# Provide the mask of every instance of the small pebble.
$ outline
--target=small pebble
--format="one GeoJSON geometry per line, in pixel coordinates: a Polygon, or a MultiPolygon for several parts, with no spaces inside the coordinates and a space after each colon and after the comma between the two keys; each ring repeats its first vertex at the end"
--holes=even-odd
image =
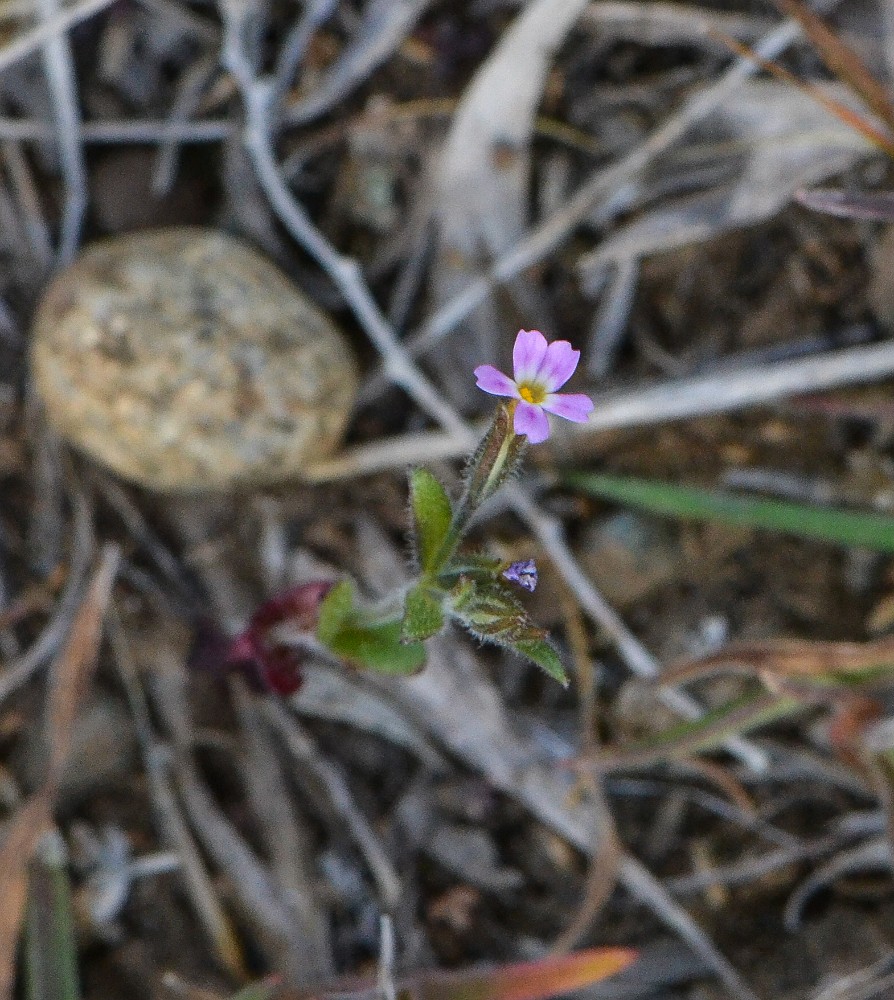
{"type": "Polygon", "coordinates": [[[120,236],[92,245],[51,283],[38,309],[33,328],[31,371],[51,424],[71,444],[126,479],[158,491],[193,492],[272,484],[300,477],[305,466],[331,453],[341,441],[357,388],[357,366],[346,341],[327,316],[262,255],[223,233],[197,228],[171,228],[120,236]]]}

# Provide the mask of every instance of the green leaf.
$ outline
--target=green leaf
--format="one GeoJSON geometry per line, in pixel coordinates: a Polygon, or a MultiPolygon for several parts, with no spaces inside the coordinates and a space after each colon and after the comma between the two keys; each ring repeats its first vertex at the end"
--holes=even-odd
{"type": "Polygon", "coordinates": [[[547,633],[531,622],[524,608],[510,591],[498,585],[476,585],[464,577],[460,584],[450,595],[452,615],[480,640],[501,646],[533,662],[561,684],[567,685],[568,679],[557,652],[549,642],[547,633]]]}
{"type": "Polygon", "coordinates": [[[491,582],[498,581],[501,567],[505,567],[505,562],[484,552],[469,551],[462,551],[453,558],[449,562],[439,574],[439,580],[450,582],[464,576],[479,582],[491,582]]]}
{"type": "Polygon", "coordinates": [[[520,655],[532,661],[554,679],[564,686],[568,687],[569,679],[558,654],[554,647],[546,639],[522,639],[512,643],[511,648],[520,655]]]}
{"type": "Polygon", "coordinates": [[[350,665],[388,674],[412,674],[421,669],[425,661],[424,647],[418,642],[402,643],[402,628],[399,620],[369,622],[361,609],[356,608],[354,586],[349,579],[334,586],[321,604],[316,636],[330,651],[350,665]]]}
{"type": "Polygon", "coordinates": [[[894,517],[882,514],[849,511],[747,496],[634,478],[582,473],[565,477],[568,484],[593,496],[614,501],[656,514],[685,519],[708,520],[734,525],[781,532],[843,546],[858,546],[890,553],[894,552],[894,517]]]}
{"type": "Polygon", "coordinates": [[[372,625],[343,626],[327,645],[331,651],[352,666],[370,669],[380,673],[395,675],[406,675],[418,672],[425,664],[425,648],[420,642],[402,643],[402,629],[400,620],[372,625]]]}
{"type": "Polygon", "coordinates": [[[418,558],[421,569],[427,572],[437,569],[436,560],[446,540],[453,516],[451,502],[441,483],[426,469],[418,468],[412,471],[410,477],[410,501],[413,514],[415,538],[418,558]]]}
{"type": "Polygon", "coordinates": [[[324,645],[330,646],[331,642],[338,634],[341,628],[351,615],[354,609],[354,585],[349,579],[335,585],[329,592],[321,603],[318,616],[317,636],[324,645]]]}
{"type": "Polygon", "coordinates": [[[513,636],[530,625],[526,611],[511,592],[497,584],[489,583],[475,583],[467,578],[461,578],[460,584],[450,593],[451,607],[457,618],[478,637],[486,639],[496,635],[513,636]]]}
{"type": "Polygon", "coordinates": [[[407,592],[402,627],[402,635],[405,640],[424,640],[438,633],[444,625],[445,619],[443,607],[444,595],[434,593],[423,585],[418,585],[407,592]]]}
{"type": "Polygon", "coordinates": [[[519,466],[527,443],[527,436],[515,434],[511,415],[506,405],[497,407],[492,423],[479,444],[467,467],[465,475],[466,485],[460,506],[461,510],[475,511],[501,487],[519,466]]]}

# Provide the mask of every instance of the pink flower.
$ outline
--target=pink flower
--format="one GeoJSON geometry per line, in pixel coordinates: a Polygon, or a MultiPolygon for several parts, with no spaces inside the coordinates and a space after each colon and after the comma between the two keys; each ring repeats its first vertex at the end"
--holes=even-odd
{"type": "Polygon", "coordinates": [[[490,394],[511,397],[519,401],[515,407],[513,427],[517,435],[526,435],[531,445],[543,442],[549,437],[550,429],[545,410],[574,422],[585,422],[594,405],[588,396],[581,394],[562,394],[555,392],[570,379],[577,367],[581,352],[573,349],[568,341],[561,340],[549,343],[539,331],[519,330],[513,350],[514,378],[510,378],[491,365],[481,365],[474,370],[478,387],[490,394]]]}

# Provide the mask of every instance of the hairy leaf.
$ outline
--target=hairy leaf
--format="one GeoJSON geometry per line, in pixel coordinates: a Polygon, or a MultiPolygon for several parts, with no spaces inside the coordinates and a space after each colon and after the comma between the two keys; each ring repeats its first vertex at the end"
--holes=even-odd
{"type": "Polygon", "coordinates": [[[402,635],[405,640],[423,640],[431,637],[441,630],[445,622],[443,607],[443,595],[434,594],[423,585],[417,585],[406,594],[404,615],[402,626],[402,635]]]}
{"type": "Polygon", "coordinates": [[[330,646],[332,641],[338,634],[351,615],[354,608],[354,586],[350,580],[345,580],[334,586],[329,592],[320,605],[317,629],[317,636],[324,645],[330,646]]]}
{"type": "Polygon", "coordinates": [[[437,569],[435,563],[447,537],[453,515],[450,499],[441,483],[426,469],[418,468],[412,471],[410,477],[410,501],[413,514],[415,539],[419,563],[422,570],[427,572],[437,569]]]}
{"type": "Polygon", "coordinates": [[[487,583],[477,584],[465,579],[451,594],[451,601],[454,614],[475,634],[484,640],[500,635],[506,639],[520,635],[530,624],[526,611],[511,592],[501,586],[487,583]]]}
{"type": "Polygon", "coordinates": [[[417,673],[425,664],[425,647],[419,642],[403,643],[400,620],[372,625],[347,625],[342,627],[326,645],[334,653],[350,665],[373,670],[380,673],[403,675],[417,673]]]}
{"type": "Polygon", "coordinates": [[[501,566],[506,565],[501,560],[482,552],[474,552],[460,551],[445,568],[440,575],[441,579],[453,580],[463,576],[480,582],[485,581],[492,581],[498,578],[501,566]]]}
{"type": "Polygon", "coordinates": [[[380,621],[369,621],[355,605],[353,583],[346,580],[332,588],[320,607],[317,637],[330,651],[350,665],[390,674],[411,674],[421,669],[425,661],[424,647],[419,642],[403,643],[400,620],[380,621]]]}
{"type": "Polygon", "coordinates": [[[530,660],[563,685],[569,682],[557,652],[549,642],[547,632],[533,625],[524,608],[509,590],[497,584],[475,584],[464,578],[450,596],[453,616],[478,639],[498,645],[530,660]]]}
{"type": "Polygon", "coordinates": [[[522,639],[512,643],[511,648],[518,654],[530,660],[542,669],[551,677],[564,686],[568,685],[569,679],[556,649],[545,639],[522,639]]]}

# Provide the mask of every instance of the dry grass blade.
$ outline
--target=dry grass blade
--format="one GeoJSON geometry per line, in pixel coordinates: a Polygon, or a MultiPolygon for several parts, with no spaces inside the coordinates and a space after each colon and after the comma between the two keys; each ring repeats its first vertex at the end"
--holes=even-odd
{"type": "Polygon", "coordinates": [[[396,907],[402,892],[401,880],[373,829],[355,803],[349,787],[340,773],[324,759],[302,726],[279,705],[268,701],[260,707],[270,727],[282,738],[288,751],[306,776],[315,782],[341,820],[367,864],[376,884],[384,908],[389,909],[396,907]]]}
{"type": "Polygon", "coordinates": [[[674,902],[661,884],[653,877],[651,873],[634,858],[628,855],[624,859],[622,870],[625,887],[643,903],[648,905],[668,926],[673,928],[695,950],[709,962],[716,975],[723,982],[730,994],[743,1000],[758,1000],[757,996],[743,980],[737,971],[723,955],[719,953],[708,935],[687,913],[674,902]]]}
{"type": "Polygon", "coordinates": [[[768,18],[748,14],[732,13],[692,5],[663,2],[642,2],[635,0],[601,0],[596,4],[590,4],[583,17],[583,25],[591,25],[602,34],[617,40],[632,41],[639,45],[669,46],[681,44],[696,45],[723,52],[726,48],[717,39],[718,31],[749,42],[770,30],[771,24],[768,18]]]}
{"type": "Polygon", "coordinates": [[[764,70],[793,87],[808,94],[817,102],[842,121],[890,156],[894,156],[894,139],[887,131],[877,127],[874,123],[816,85],[803,82],[783,67],[755,53],[732,39],[726,39],[727,43],[731,49],[745,58],[751,58],[764,70]]]}
{"type": "Polygon", "coordinates": [[[311,855],[310,838],[293,805],[284,768],[274,745],[273,736],[264,719],[264,697],[252,694],[240,678],[234,678],[230,690],[241,727],[243,752],[239,755],[245,791],[258,818],[273,876],[289,897],[293,918],[300,931],[297,939],[305,944],[297,960],[311,981],[328,979],[334,971],[328,916],[314,889],[313,871],[309,861],[311,855]]]}
{"type": "MultiPolygon", "coordinates": [[[[473,997],[483,1000],[544,1000],[555,995],[592,986],[634,965],[639,954],[632,949],[617,947],[589,948],[564,956],[550,956],[532,961],[489,967],[472,967],[448,971],[423,969],[410,975],[402,976],[389,985],[401,996],[413,997],[417,1000],[462,1000],[473,997]]],[[[287,986],[279,989],[271,988],[257,996],[266,996],[273,1000],[310,1000],[311,996],[349,998],[353,1000],[388,1000],[387,990],[383,991],[380,977],[379,988],[365,979],[350,978],[322,984],[312,991],[297,991],[287,986]]]]}
{"type": "Polygon", "coordinates": [[[593,251],[584,255],[577,267],[600,282],[607,265],[622,266],[641,257],[693,243],[703,243],[729,230],[772,218],[785,208],[798,188],[822,181],[863,159],[872,149],[849,124],[843,124],[812,96],[775,81],[747,81],[720,113],[707,117],[699,133],[699,142],[684,146],[692,169],[696,164],[711,171],[719,171],[719,181],[685,197],[661,200],[653,207],[655,188],[645,183],[629,207],[649,206],[631,222],[619,227],[593,251]]]}
{"type": "Polygon", "coordinates": [[[306,971],[300,960],[305,943],[293,910],[293,901],[255,854],[213,798],[191,760],[184,758],[177,762],[175,779],[184,809],[206,853],[219,869],[232,897],[233,903],[253,933],[270,966],[279,970],[292,982],[303,982],[306,971]]]}
{"type": "Polygon", "coordinates": [[[78,972],[77,950],[68,854],[64,839],[58,831],[52,829],[39,839],[30,868],[30,878],[23,961],[28,989],[28,1000],[80,1000],[81,995],[78,972]]]}
{"type": "Polygon", "coordinates": [[[109,543],[102,551],[99,564],[78,614],[73,623],[67,643],[55,663],[50,678],[50,690],[48,710],[48,731],[50,742],[48,781],[54,788],[59,779],[70,749],[74,722],[90,680],[95,663],[103,626],[103,622],[120,557],[117,547],[109,543]]]}
{"type": "Polygon", "coordinates": [[[168,771],[168,755],[164,754],[155,734],[146,697],[139,679],[137,667],[122,623],[113,608],[110,618],[109,635],[115,658],[135,721],[135,726],[144,760],[149,789],[162,838],[177,854],[186,895],[200,924],[212,946],[222,967],[238,980],[246,979],[247,973],[239,939],[223,907],[199,849],[192,836],[172,787],[168,771]]]}
{"type": "Polygon", "coordinates": [[[539,1000],[555,994],[586,987],[616,974],[635,962],[636,952],[625,948],[603,948],[588,950],[559,957],[555,956],[479,972],[468,970],[424,974],[419,977],[416,994],[421,1000],[463,1000],[471,995],[485,1000],[539,1000]]]}
{"type": "Polygon", "coordinates": [[[50,823],[54,796],[70,749],[73,726],[97,656],[103,621],[120,557],[117,547],[109,545],[103,549],[98,567],[72,626],[67,642],[58,656],[51,672],[46,731],[49,745],[49,761],[45,783],[25,804],[14,817],[0,852],[0,939],[0,1000],[11,997],[14,980],[14,964],[19,931],[27,892],[27,868],[37,840],[50,823]]]}
{"type": "Polygon", "coordinates": [[[773,0],[777,7],[787,16],[797,21],[834,75],[849,86],[888,127],[894,130],[894,108],[889,91],[872,75],[858,55],[801,0],[773,0]]]}
{"type": "Polygon", "coordinates": [[[814,871],[791,896],[785,908],[784,922],[787,929],[793,932],[799,926],[804,906],[813,895],[840,877],[854,873],[870,870],[890,871],[892,867],[891,845],[887,838],[876,838],[838,853],[824,865],[814,871]]]}
{"type": "Polygon", "coordinates": [[[684,721],[639,742],[606,747],[588,759],[599,773],[648,767],[660,762],[690,758],[695,754],[718,748],[724,744],[728,746],[744,734],[760,727],[797,713],[803,707],[797,700],[760,693],[741,697],[690,721],[684,721]]]}
{"type": "Polygon", "coordinates": [[[852,192],[834,189],[815,189],[796,191],[795,198],[798,203],[808,208],[838,217],[845,218],[887,222],[894,221],[894,192],[852,192]]]}
{"type": "Polygon", "coordinates": [[[0,892],[3,902],[0,912],[0,999],[7,1000],[12,996],[15,973],[15,957],[28,889],[28,866],[38,840],[51,822],[51,798],[45,788],[37,792],[20,808],[11,822],[0,853],[0,892]]]}
{"type": "MultiPolygon", "coordinates": [[[[617,885],[623,850],[603,787],[595,775],[587,774],[584,781],[592,801],[596,823],[593,833],[593,849],[577,910],[552,946],[553,954],[561,954],[577,946],[587,933],[617,885]]],[[[582,615],[574,596],[566,585],[560,588],[560,601],[570,648],[574,663],[576,684],[579,694],[580,745],[584,754],[596,750],[595,728],[597,713],[597,678],[582,615]]]]}
{"type": "Polygon", "coordinates": [[[346,96],[354,86],[393,52],[403,40],[429,4],[430,0],[373,0],[365,5],[364,14],[354,37],[315,91],[286,110],[283,120],[290,125],[305,123],[325,113],[346,96]]]}
{"type": "Polygon", "coordinates": [[[743,669],[761,678],[812,679],[821,682],[856,682],[884,679],[894,676],[894,636],[867,643],[782,640],[731,645],[711,655],[671,665],[661,676],[662,684],[673,685],[705,677],[725,668],[743,669]]]}
{"type": "MultiPolygon", "coordinates": [[[[83,218],[87,205],[87,188],[86,171],[80,134],[80,113],[73,56],[67,35],[59,32],[48,39],[44,46],[44,64],[55,113],[57,142],[65,185],[65,202],[63,210],[58,259],[61,264],[69,264],[78,246],[83,218]]],[[[37,5],[44,24],[53,24],[60,14],[57,0],[38,0],[37,5]]]]}

